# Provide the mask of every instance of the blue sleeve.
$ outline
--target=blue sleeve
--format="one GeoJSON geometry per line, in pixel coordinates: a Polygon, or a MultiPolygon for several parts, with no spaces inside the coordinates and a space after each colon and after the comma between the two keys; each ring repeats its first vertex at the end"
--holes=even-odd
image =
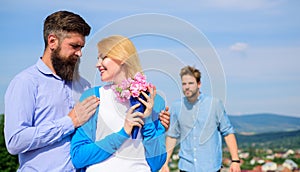
{"type": "MultiPolygon", "coordinates": [[[[71,143],[71,158],[73,165],[77,168],[85,168],[90,165],[98,163],[103,161],[110,157],[122,144],[126,140],[130,137],[122,128],[118,133],[114,133],[105,137],[104,139],[95,142],[95,138],[97,119],[97,115],[93,115],[89,121],[85,124],[77,129],[72,138],[71,143]]],[[[92,95],[100,96],[98,94],[99,87],[98,87],[85,91],[80,99],[81,101],[92,95]]],[[[98,110],[97,112],[94,114],[98,114],[98,110]]]]}
{"type": "Polygon", "coordinates": [[[179,113],[181,110],[180,111],[181,105],[181,101],[177,101],[173,103],[170,109],[170,126],[168,131],[167,132],[167,136],[178,139],[180,136],[180,126],[178,118],[179,113]]]}
{"type": "Polygon", "coordinates": [[[94,142],[94,141],[89,138],[83,128],[79,128],[74,135],[71,142],[71,157],[73,165],[77,168],[86,168],[87,166],[95,164],[103,161],[110,157],[123,143],[123,142],[129,138],[129,136],[125,133],[124,129],[120,130],[118,133],[114,133],[110,135],[99,141],[94,142]]]}
{"type": "MultiPolygon", "coordinates": [[[[70,135],[74,132],[74,127],[71,119],[67,116],[50,120],[44,118],[42,123],[38,125],[35,124],[35,119],[34,114],[37,113],[36,107],[38,106],[36,103],[36,97],[38,90],[38,82],[31,76],[23,73],[18,75],[12,80],[7,89],[5,95],[5,124],[4,131],[6,146],[9,153],[14,154],[18,154],[27,152],[41,148],[57,142],[70,135]]],[[[55,114],[49,112],[50,116],[55,114]]],[[[44,104],[48,104],[47,100],[44,104]]],[[[47,111],[41,113],[49,113],[47,111]]],[[[38,116],[41,114],[35,114],[38,116]]]]}
{"type": "Polygon", "coordinates": [[[216,107],[217,118],[219,125],[219,129],[221,133],[222,136],[227,136],[229,134],[233,134],[235,132],[233,126],[232,126],[228,116],[226,113],[225,108],[221,100],[215,98],[214,103],[216,107]]]}
{"type": "Polygon", "coordinates": [[[159,119],[159,112],[165,108],[165,104],[163,99],[158,95],[157,95],[155,99],[154,107],[152,112],[152,116],[149,117],[145,119],[145,125],[143,126],[141,131],[144,139],[143,140],[143,144],[145,148],[145,150],[146,160],[151,169],[151,171],[158,171],[166,161],[166,156],[165,135],[164,137],[165,130],[164,126],[161,123],[159,119]]]}

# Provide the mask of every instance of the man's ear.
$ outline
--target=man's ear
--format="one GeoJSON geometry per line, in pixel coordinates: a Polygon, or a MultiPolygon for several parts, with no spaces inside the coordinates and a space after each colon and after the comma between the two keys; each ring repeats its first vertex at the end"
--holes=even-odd
{"type": "Polygon", "coordinates": [[[197,85],[200,90],[201,84],[200,80],[197,84],[197,85]]]}
{"type": "Polygon", "coordinates": [[[49,34],[48,37],[48,45],[51,50],[53,50],[57,48],[58,42],[58,38],[53,34],[49,34]]]}

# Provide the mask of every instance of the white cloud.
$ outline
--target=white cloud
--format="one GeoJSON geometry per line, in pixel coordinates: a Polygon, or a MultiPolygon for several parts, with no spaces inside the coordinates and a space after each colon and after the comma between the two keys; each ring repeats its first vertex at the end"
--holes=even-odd
{"type": "Polygon", "coordinates": [[[285,1],[281,0],[253,0],[249,1],[239,0],[225,0],[227,1],[221,0],[210,0],[208,3],[210,7],[213,7],[221,9],[236,10],[252,10],[269,8],[280,5],[281,4],[285,1]]]}
{"type": "Polygon", "coordinates": [[[230,50],[233,51],[240,52],[244,52],[246,49],[247,51],[248,45],[247,43],[239,42],[238,42],[230,46],[230,50]]]}

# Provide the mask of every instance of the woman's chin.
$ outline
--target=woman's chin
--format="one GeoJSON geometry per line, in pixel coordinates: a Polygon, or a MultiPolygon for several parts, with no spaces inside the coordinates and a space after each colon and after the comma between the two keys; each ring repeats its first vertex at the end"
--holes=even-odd
{"type": "Polygon", "coordinates": [[[106,77],[101,77],[101,81],[104,82],[111,82],[111,80],[104,78],[106,77]]]}

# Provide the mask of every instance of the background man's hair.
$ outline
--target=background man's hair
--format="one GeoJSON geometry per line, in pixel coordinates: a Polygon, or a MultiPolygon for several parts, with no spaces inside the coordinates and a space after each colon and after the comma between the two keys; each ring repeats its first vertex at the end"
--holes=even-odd
{"type": "Polygon", "coordinates": [[[182,77],[182,76],[186,75],[190,75],[196,78],[197,83],[199,83],[201,80],[201,72],[197,69],[194,67],[188,66],[186,66],[182,68],[180,74],[181,79],[182,77]]]}

